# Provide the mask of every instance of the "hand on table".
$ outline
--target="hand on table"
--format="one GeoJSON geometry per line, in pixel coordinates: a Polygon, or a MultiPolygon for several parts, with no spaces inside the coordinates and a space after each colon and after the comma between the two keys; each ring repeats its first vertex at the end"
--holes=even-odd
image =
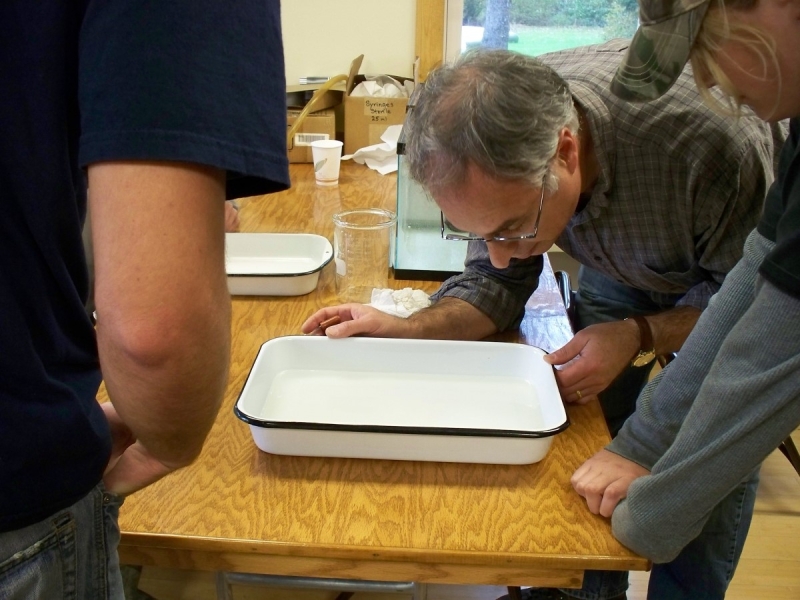
{"type": "Polygon", "coordinates": [[[236,205],[231,201],[225,201],[225,232],[238,232],[240,223],[239,211],[236,205]]]}
{"type": "Polygon", "coordinates": [[[544,357],[546,361],[554,365],[567,365],[556,371],[556,377],[563,399],[567,402],[583,404],[597,397],[599,393],[607,388],[613,381],[628,365],[638,350],[640,345],[638,328],[633,321],[618,321],[592,325],[576,333],[572,340],[561,348],[544,357]],[[565,364],[577,358],[570,364],[565,364]]]}
{"type": "Polygon", "coordinates": [[[105,486],[108,491],[121,496],[125,496],[145,487],[163,477],[174,469],[165,465],[150,455],[146,448],[137,441],[133,433],[119,416],[111,402],[103,402],[101,406],[109,423],[112,439],[112,447],[111,456],[104,473],[103,479],[105,486]]]}
{"type": "Polygon", "coordinates": [[[321,309],[308,318],[301,326],[301,331],[306,334],[325,335],[331,338],[343,338],[359,335],[373,337],[409,337],[409,328],[406,319],[390,315],[369,306],[361,304],[345,304],[321,309]],[[321,329],[319,325],[334,317],[338,317],[341,323],[321,329]]]}
{"type": "Polygon", "coordinates": [[[621,456],[604,449],[597,453],[576,470],[571,479],[572,486],[579,495],[585,498],[590,512],[606,517],[610,517],[618,503],[627,496],[629,486],[636,479],[651,473],[647,469],[621,456]]]}

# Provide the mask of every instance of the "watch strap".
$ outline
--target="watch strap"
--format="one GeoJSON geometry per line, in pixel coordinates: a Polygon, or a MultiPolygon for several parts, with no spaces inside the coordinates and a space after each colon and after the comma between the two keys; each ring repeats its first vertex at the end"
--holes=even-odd
{"type": "Polygon", "coordinates": [[[628,317],[636,323],[640,331],[640,353],[648,353],[654,351],[654,345],[652,332],[649,323],[645,317],[636,314],[635,316],[628,317]]]}

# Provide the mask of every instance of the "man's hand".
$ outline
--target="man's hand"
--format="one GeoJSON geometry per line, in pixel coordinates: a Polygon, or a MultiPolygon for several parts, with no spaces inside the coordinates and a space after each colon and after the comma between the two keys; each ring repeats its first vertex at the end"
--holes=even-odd
{"type": "Polygon", "coordinates": [[[571,479],[572,486],[578,494],[585,498],[589,509],[594,514],[599,514],[605,517],[610,517],[618,503],[627,496],[629,486],[635,479],[650,474],[648,470],[636,463],[604,449],[597,453],[576,470],[571,479]]]}
{"type": "Polygon", "coordinates": [[[308,318],[301,326],[301,331],[306,334],[325,335],[331,338],[342,338],[360,335],[373,337],[394,338],[410,337],[411,329],[405,319],[387,314],[367,305],[359,304],[346,304],[321,309],[308,318]],[[318,325],[335,316],[340,317],[340,324],[330,326],[322,330],[318,325]]]}
{"type": "Polygon", "coordinates": [[[544,357],[546,361],[554,365],[562,365],[572,362],[556,372],[556,377],[562,396],[566,402],[573,402],[583,404],[593,399],[610,385],[614,380],[630,363],[640,346],[638,326],[632,321],[619,321],[592,325],[578,332],[565,346],[544,357]]]}
{"type": "Polygon", "coordinates": [[[137,442],[133,433],[120,418],[111,402],[104,402],[101,406],[109,423],[112,439],[112,452],[103,477],[105,487],[108,491],[122,496],[130,494],[156,481],[173,470],[151,456],[143,446],[137,442]]]}
{"type": "Polygon", "coordinates": [[[231,201],[225,201],[225,232],[238,232],[240,224],[239,210],[235,204],[231,201]]]}

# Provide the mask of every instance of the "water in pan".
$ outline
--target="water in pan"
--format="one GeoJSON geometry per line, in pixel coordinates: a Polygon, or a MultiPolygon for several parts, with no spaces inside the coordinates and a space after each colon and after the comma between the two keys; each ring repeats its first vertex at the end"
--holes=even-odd
{"type": "Polygon", "coordinates": [[[505,377],[431,375],[415,373],[387,372],[364,372],[292,369],[281,372],[273,379],[261,417],[266,420],[300,422],[400,426],[443,427],[536,431],[542,429],[543,419],[535,385],[521,378],[505,377]]]}

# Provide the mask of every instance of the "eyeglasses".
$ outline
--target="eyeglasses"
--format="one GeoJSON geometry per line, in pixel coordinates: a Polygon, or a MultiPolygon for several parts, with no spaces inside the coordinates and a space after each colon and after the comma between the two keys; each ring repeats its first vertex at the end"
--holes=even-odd
{"type": "Polygon", "coordinates": [[[444,217],[443,213],[440,210],[441,232],[442,239],[450,241],[475,241],[494,242],[517,241],[534,239],[537,235],[542,212],[545,187],[543,183],[541,190],[537,215],[532,233],[515,236],[497,236],[489,238],[480,237],[466,232],[460,233],[450,233],[450,231],[460,231],[451,225],[444,217]]]}

